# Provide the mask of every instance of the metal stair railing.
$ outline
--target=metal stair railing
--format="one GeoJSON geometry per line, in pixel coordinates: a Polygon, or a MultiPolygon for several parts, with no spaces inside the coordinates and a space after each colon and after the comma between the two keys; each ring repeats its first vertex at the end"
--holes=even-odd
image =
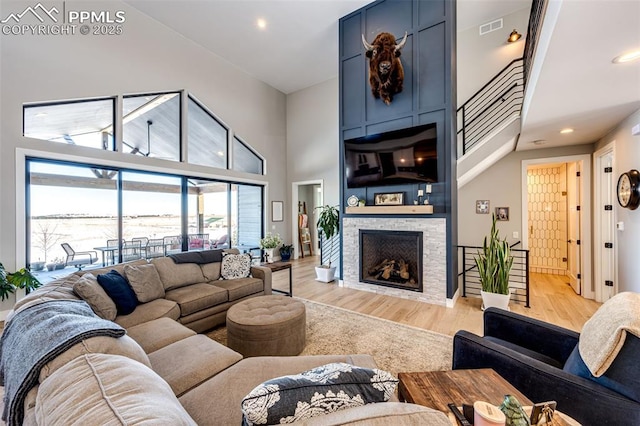
{"type": "Polygon", "coordinates": [[[514,115],[519,114],[522,106],[524,95],[524,61],[522,57],[512,61],[478,91],[457,110],[458,136],[462,146],[462,156],[466,153],[514,115]]]}
{"type": "MultiPolygon", "coordinates": [[[[529,250],[521,249],[513,249],[521,242],[517,242],[511,246],[511,252],[514,260],[509,279],[509,287],[511,290],[511,295],[510,300],[517,302],[524,302],[524,306],[530,308],[530,285],[529,262],[529,250]]],[[[480,297],[480,292],[482,288],[480,281],[479,273],[474,259],[482,249],[482,247],[472,246],[457,246],[462,253],[462,271],[457,275],[462,277],[462,297],[467,297],[468,295],[480,297]]]]}

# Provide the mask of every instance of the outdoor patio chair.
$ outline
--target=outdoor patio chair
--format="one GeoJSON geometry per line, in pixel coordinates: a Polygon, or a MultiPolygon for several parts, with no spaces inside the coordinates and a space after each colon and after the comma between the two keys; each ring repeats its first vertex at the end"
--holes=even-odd
{"type": "Polygon", "coordinates": [[[150,239],[148,242],[145,253],[147,259],[159,257],[163,257],[165,255],[164,250],[164,239],[150,239]]]}
{"type": "Polygon", "coordinates": [[[147,249],[149,241],[149,238],[145,237],[133,237],[131,241],[135,243],[136,241],[140,242],[142,252],[141,253],[142,257],[146,258],[147,256],[147,249]]]}
{"type": "Polygon", "coordinates": [[[96,251],[77,252],[67,243],[62,243],[61,245],[67,255],[65,263],[65,266],[75,266],[79,270],[81,270],[83,266],[92,264],[97,261],[98,257],[96,251]]]}
{"type": "Polygon", "coordinates": [[[134,260],[141,259],[143,253],[141,243],[140,241],[125,241],[122,247],[122,262],[125,262],[134,260]]]}
{"type": "Polygon", "coordinates": [[[222,249],[227,248],[228,248],[228,235],[225,234],[220,237],[217,241],[212,244],[212,248],[222,249]]]}

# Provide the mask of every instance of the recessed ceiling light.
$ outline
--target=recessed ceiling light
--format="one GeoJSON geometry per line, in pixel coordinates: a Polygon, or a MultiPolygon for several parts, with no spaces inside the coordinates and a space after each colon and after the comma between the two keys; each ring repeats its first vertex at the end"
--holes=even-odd
{"type": "Polygon", "coordinates": [[[614,64],[630,62],[636,60],[640,59],[640,50],[636,50],[623,54],[622,54],[614,58],[612,61],[614,64]]]}
{"type": "Polygon", "coordinates": [[[574,129],[572,128],[565,128],[560,131],[561,134],[569,134],[574,132],[574,129]]]}
{"type": "Polygon", "coordinates": [[[258,18],[256,22],[257,26],[261,29],[265,29],[267,25],[267,24],[266,20],[262,18],[258,18]]]}

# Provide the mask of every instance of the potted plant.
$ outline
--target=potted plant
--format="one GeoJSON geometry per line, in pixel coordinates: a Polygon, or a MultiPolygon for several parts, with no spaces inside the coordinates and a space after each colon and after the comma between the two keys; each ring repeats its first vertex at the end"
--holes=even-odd
{"type": "Polygon", "coordinates": [[[14,273],[10,273],[5,269],[4,265],[0,262],[0,299],[4,300],[9,297],[9,295],[14,293],[16,289],[25,289],[29,291],[33,290],[40,286],[41,284],[37,278],[31,274],[31,272],[25,268],[22,268],[14,273]]]}
{"type": "Polygon", "coordinates": [[[65,265],[65,263],[63,259],[59,258],[54,258],[52,262],[46,264],[46,267],[48,271],[52,271],[57,270],[64,269],[65,265]]]}
{"type": "Polygon", "coordinates": [[[278,233],[274,234],[268,233],[260,241],[260,248],[265,251],[266,261],[268,263],[273,263],[274,259],[274,251],[282,242],[282,240],[278,233]]]}
{"type": "Polygon", "coordinates": [[[293,244],[289,245],[282,245],[282,246],[279,251],[280,252],[281,260],[284,261],[289,261],[293,252],[293,244]]]}
{"type": "Polygon", "coordinates": [[[511,268],[514,260],[510,252],[510,248],[508,242],[500,239],[499,232],[496,226],[497,219],[494,213],[492,217],[492,224],[490,236],[484,238],[482,252],[478,251],[478,256],[474,257],[475,262],[478,269],[482,289],[481,294],[483,302],[482,310],[490,307],[497,307],[502,309],[509,310],[508,305],[510,296],[509,293],[509,277],[511,268]]]}
{"type": "Polygon", "coordinates": [[[323,236],[326,240],[330,241],[329,250],[329,260],[328,265],[321,265],[316,267],[315,269],[317,277],[316,280],[327,283],[334,280],[336,267],[331,265],[331,261],[333,254],[335,240],[331,238],[339,233],[339,211],[337,206],[332,206],[326,205],[321,207],[317,207],[319,214],[317,225],[323,236]]]}

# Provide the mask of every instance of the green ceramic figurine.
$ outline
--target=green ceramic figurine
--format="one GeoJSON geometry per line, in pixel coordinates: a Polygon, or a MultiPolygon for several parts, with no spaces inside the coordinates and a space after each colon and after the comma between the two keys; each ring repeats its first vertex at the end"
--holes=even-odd
{"type": "Polygon", "coordinates": [[[529,417],[525,412],[517,398],[512,395],[505,395],[504,399],[502,403],[499,408],[505,414],[506,418],[506,426],[529,426],[531,425],[529,417]]]}

